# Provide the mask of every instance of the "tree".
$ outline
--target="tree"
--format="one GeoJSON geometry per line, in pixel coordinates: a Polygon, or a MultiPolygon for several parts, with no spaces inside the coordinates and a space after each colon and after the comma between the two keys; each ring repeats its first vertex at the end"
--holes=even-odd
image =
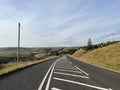
{"type": "Polygon", "coordinates": [[[90,37],[88,40],[88,42],[87,46],[92,46],[92,42],[90,37]]]}
{"type": "Polygon", "coordinates": [[[90,37],[88,40],[87,46],[87,50],[92,50],[93,49],[92,45],[92,41],[90,37]]]}

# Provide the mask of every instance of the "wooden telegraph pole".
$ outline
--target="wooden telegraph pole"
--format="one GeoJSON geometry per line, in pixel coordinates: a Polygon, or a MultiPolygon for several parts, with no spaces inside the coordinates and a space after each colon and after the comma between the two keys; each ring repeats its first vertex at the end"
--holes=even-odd
{"type": "Polygon", "coordinates": [[[20,56],[20,23],[18,23],[18,41],[17,54],[17,62],[19,62],[20,56]]]}

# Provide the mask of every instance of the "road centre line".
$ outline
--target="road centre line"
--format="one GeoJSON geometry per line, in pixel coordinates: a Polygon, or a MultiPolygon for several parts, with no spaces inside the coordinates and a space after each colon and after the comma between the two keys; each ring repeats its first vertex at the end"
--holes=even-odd
{"type": "Polygon", "coordinates": [[[61,90],[61,89],[53,87],[53,88],[50,89],[52,90],[61,90]]]}
{"type": "Polygon", "coordinates": [[[90,77],[78,75],[65,73],[58,72],[54,72],[54,74],[58,74],[70,76],[78,77],[88,79],[90,77]]]}
{"type": "Polygon", "coordinates": [[[84,71],[76,66],[73,67],[75,67],[86,75],[90,75],[84,71]]]}
{"type": "Polygon", "coordinates": [[[52,76],[54,68],[58,60],[56,61],[55,62],[50,73],[47,84],[45,90],[49,90],[49,88],[52,76]]]}
{"type": "Polygon", "coordinates": [[[88,87],[100,90],[113,90],[109,88],[110,89],[100,87],[87,84],[78,82],[65,79],[57,78],[55,77],[52,79],[62,81],[70,83],[76,84],[88,87]]]}
{"type": "Polygon", "coordinates": [[[62,71],[73,72],[77,73],[81,73],[83,72],[77,71],[68,70],[62,69],[55,69],[53,70],[62,71]]]}
{"type": "Polygon", "coordinates": [[[44,84],[47,77],[54,64],[55,63],[54,61],[50,67],[47,72],[40,85],[38,89],[38,90],[42,90],[43,84],[44,84]]]}

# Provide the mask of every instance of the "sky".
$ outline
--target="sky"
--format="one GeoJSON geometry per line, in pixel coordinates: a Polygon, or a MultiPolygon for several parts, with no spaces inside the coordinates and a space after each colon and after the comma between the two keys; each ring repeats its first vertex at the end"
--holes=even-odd
{"type": "Polygon", "coordinates": [[[89,37],[95,45],[96,42],[97,43],[115,40],[120,40],[120,0],[0,0],[0,47],[15,47],[17,46],[17,42],[18,22],[22,23],[21,24],[21,46],[24,47],[66,47],[79,46],[86,45],[88,41],[89,37]]]}

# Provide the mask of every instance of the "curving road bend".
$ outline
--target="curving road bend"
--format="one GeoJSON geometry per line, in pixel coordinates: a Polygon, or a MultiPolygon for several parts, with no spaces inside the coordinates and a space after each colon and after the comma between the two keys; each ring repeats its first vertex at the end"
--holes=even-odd
{"type": "Polygon", "coordinates": [[[18,71],[7,75],[2,77],[0,77],[0,90],[120,90],[120,73],[115,72],[111,71],[88,64],[75,60],[70,57],[66,56],[56,59],[53,59],[46,62],[41,63],[18,71]]]}

